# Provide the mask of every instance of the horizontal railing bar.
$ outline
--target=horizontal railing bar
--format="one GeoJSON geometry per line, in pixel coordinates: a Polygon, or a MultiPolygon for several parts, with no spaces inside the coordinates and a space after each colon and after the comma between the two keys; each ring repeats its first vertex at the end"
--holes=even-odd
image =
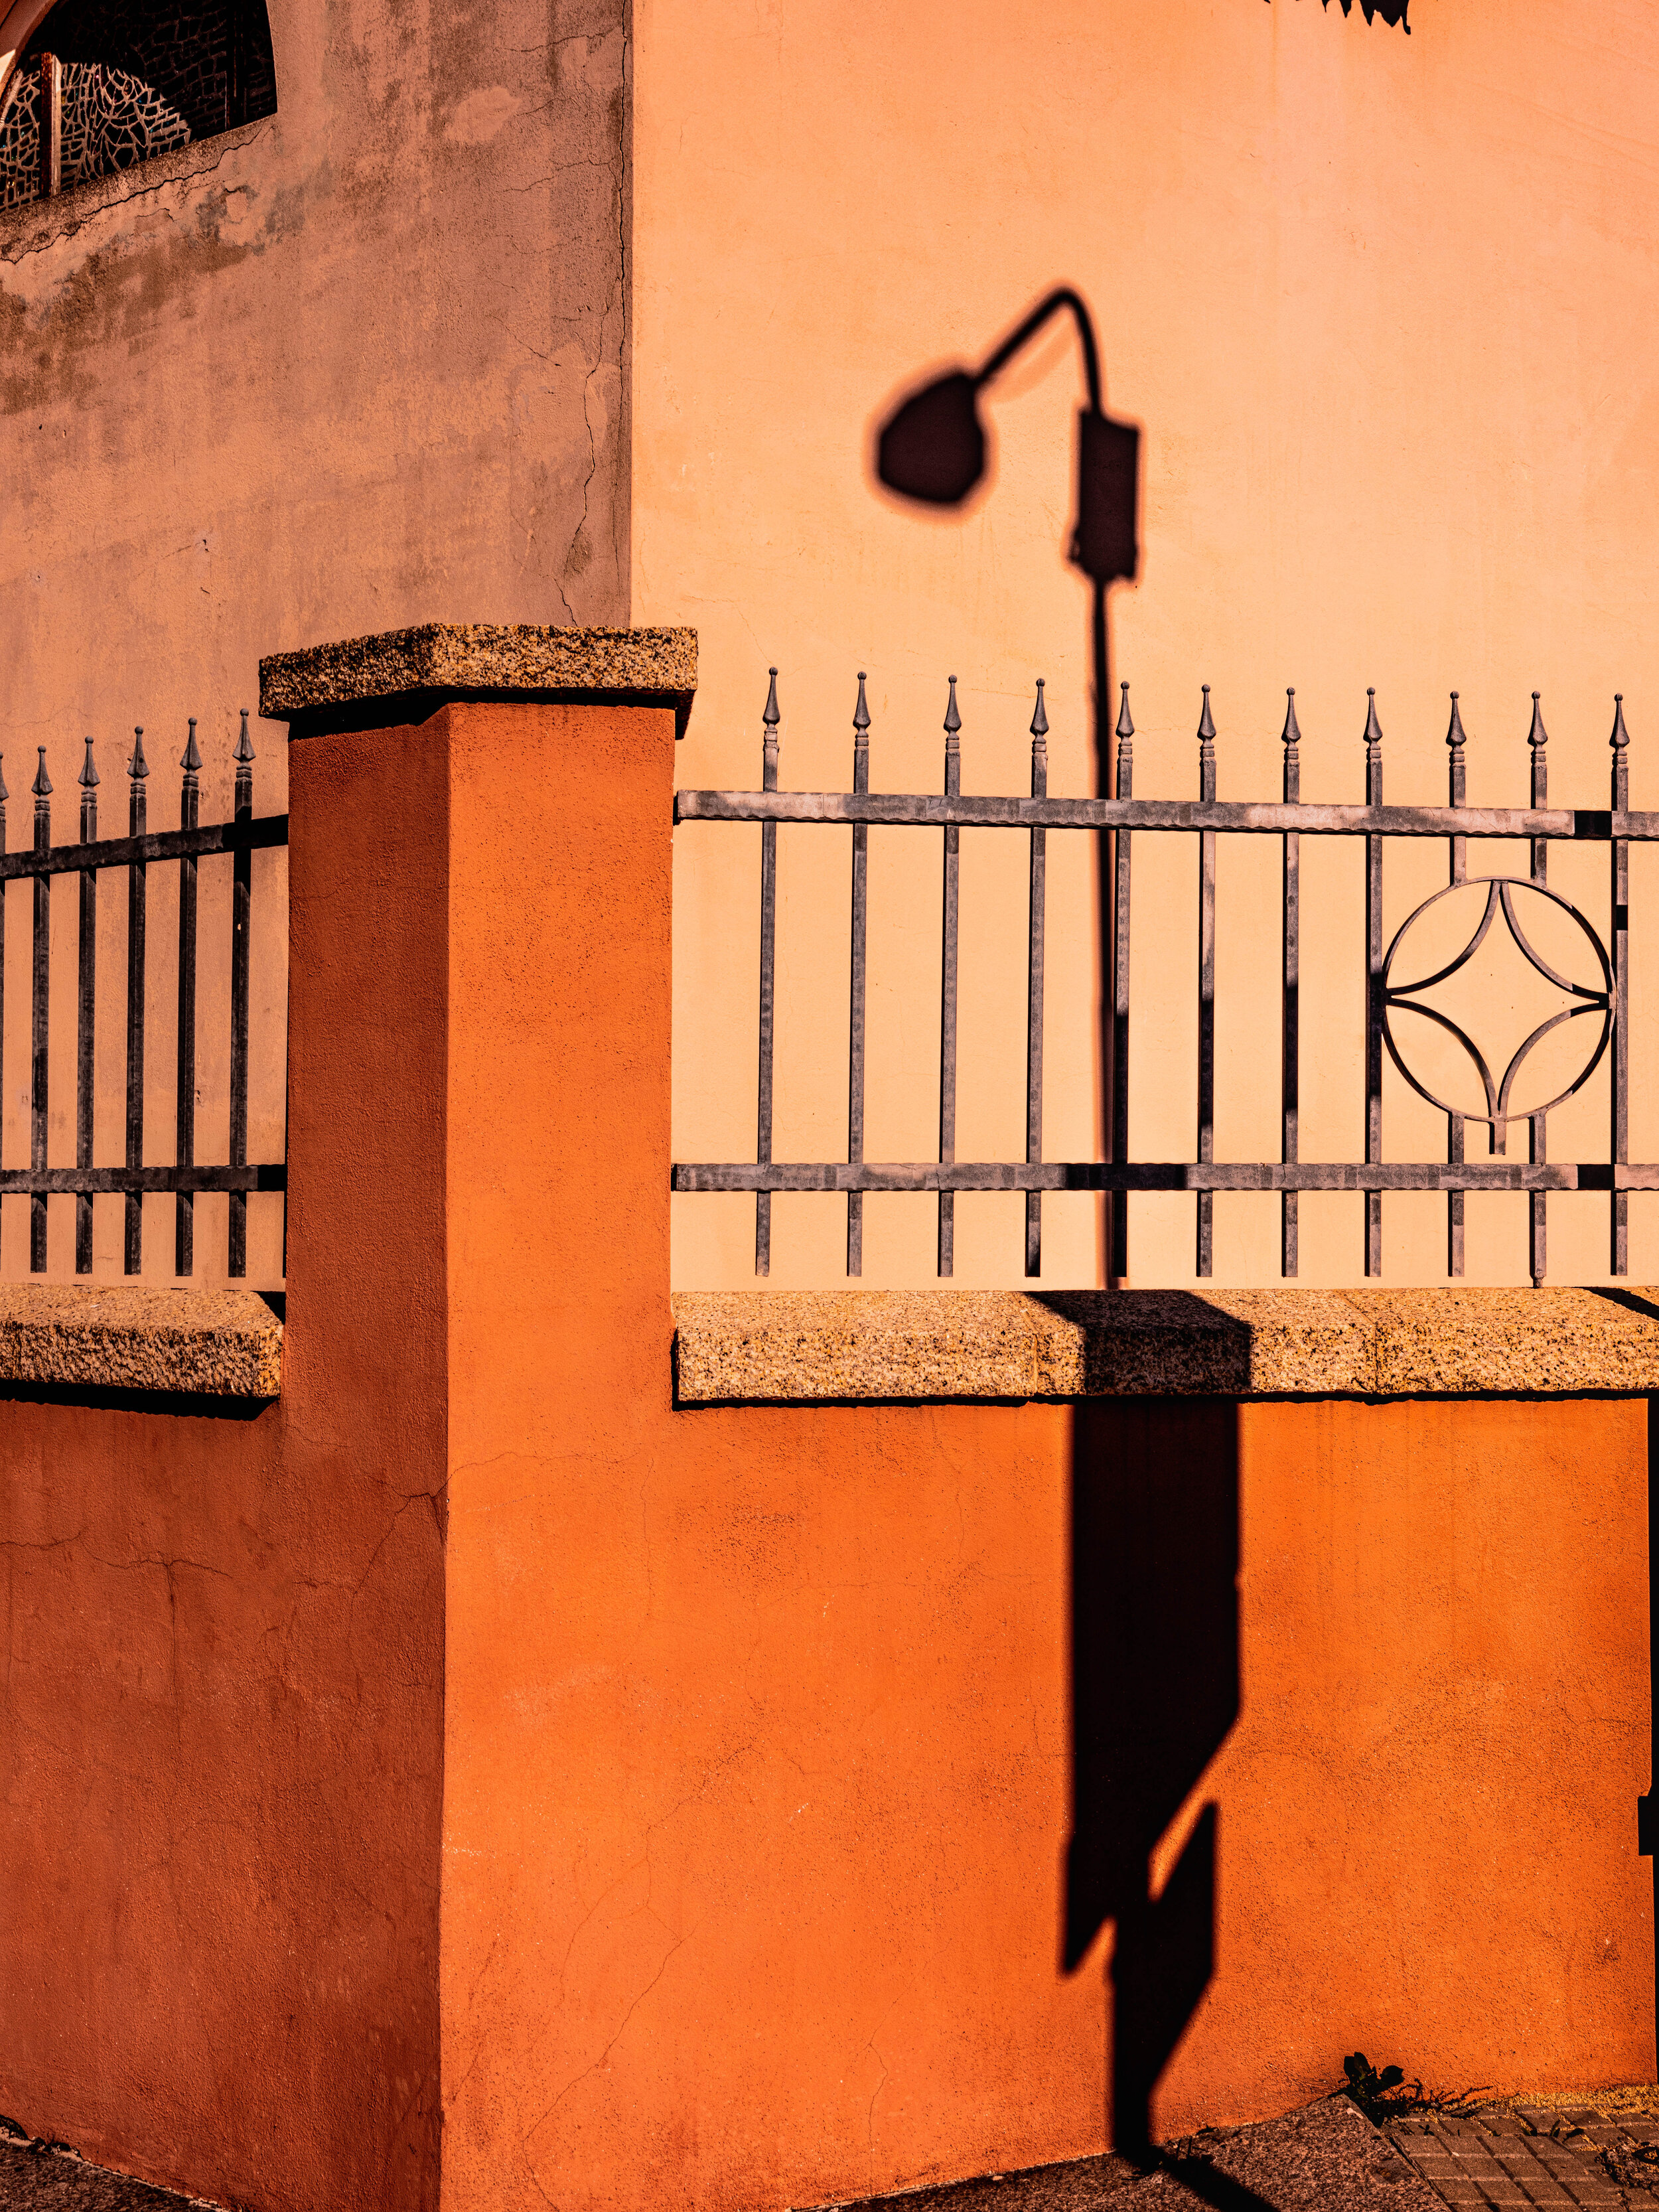
{"type": "Polygon", "coordinates": [[[897,826],[960,826],[1330,835],[1540,838],[1598,842],[1659,840],[1659,812],[1351,805],[926,794],[684,791],[675,795],[675,819],[872,824],[897,826]]]}
{"type": "Polygon", "coordinates": [[[0,1170],[0,1194],[27,1193],[224,1192],[228,1191],[284,1192],[287,1187],[284,1163],[240,1166],[212,1165],[34,1169],[0,1170]]]}
{"type": "MultiPolygon", "coordinates": [[[[187,857],[286,846],[289,841],[289,817],[286,814],[209,825],[195,829],[100,841],[94,842],[0,854],[0,882],[187,857]]],[[[2,1188],[21,1188],[4,1182],[2,1188]]]]}
{"type": "MultiPolygon", "coordinates": [[[[1659,1164],[1614,1165],[1607,1163],[1534,1164],[1516,1161],[1483,1164],[1409,1163],[981,1163],[878,1164],[836,1163],[781,1164],[677,1164],[672,1170],[671,1188],[677,1192],[800,1192],[805,1193],[981,1191],[1364,1191],[1373,1190],[1482,1191],[1659,1189],[1659,1164]]],[[[0,1188],[27,1187],[27,1179],[4,1177],[0,1188]]]]}

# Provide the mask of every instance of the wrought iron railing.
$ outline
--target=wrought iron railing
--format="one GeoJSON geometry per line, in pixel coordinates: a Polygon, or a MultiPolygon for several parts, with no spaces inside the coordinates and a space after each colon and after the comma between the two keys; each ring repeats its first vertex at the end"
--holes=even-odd
{"type": "Polygon", "coordinates": [[[1109,1273],[1128,1274],[1128,1194],[1184,1191],[1195,1195],[1197,1275],[1211,1275],[1216,1192],[1279,1192],[1281,1202],[1280,1273],[1297,1275],[1300,1192],[1363,1193],[1364,1275],[1382,1273],[1382,1205],[1385,1192],[1437,1191],[1447,1194],[1447,1273],[1463,1274],[1465,1194],[1508,1190],[1529,1195],[1528,1265],[1534,1282],[1546,1276],[1547,1194],[1598,1190],[1609,1194],[1609,1272],[1628,1273],[1628,1193],[1659,1189],[1659,1164],[1630,1163],[1627,964],[1630,843],[1659,841],[1659,812],[1630,811],[1623,695],[1615,695],[1609,809],[1548,809],[1545,726],[1534,694],[1529,808],[1470,807],[1465,803],[1465,731],[1451,694],[1449,805],[1440,808],[1383,805],[1382,732],[1370,692],[1365,727],[1366,798],[1364,805],[1305,804],[1300,797],[1300,738],[1291,690],[1283,730],[1283,800],[1267,804],[1218,803],[1208,686],[1199,726],[1200,789],[1196,801],[1134,799],[1129,686],[1122,684],[1112,798],[1049,798],[1042,683],[1036,684],[1030,798],[962,795],[955,678],[950,679],[942,794],[871,794],[865,678],[860,675],[851,793],[779,791],[779,718],[775,669],[764,712],[763,790],[678,792],[674,819],[762,824],[758,1121],[756,1162],[675,1164],[674,1191],[756,1193],[756,1273],[770,1271],[770,1196],[776,1192],[843,1192],[848,1196],[847,1273],[862,1273],[862,1200],[868,1192],[937,1192],[939,1275],[952,1273],[955,1193],[1014,1190],[1025,1194],[1025,1274],[1040,1273],[1042,1194],[1080,1190],[1108,1194],[1109,1273]],[[853,842],[848,1145],[846,1163],[775,1163],[772,1155],[777,823],[851,824],[853,842]],[[945,840],[938,1160],[875,1164],[863,1159],[867,842],[870,824],[939,829],[945,840]],[[1018,830],[1030,838],[1025,1162],[956,1160],[958,842],[962,827],[1018,830]],[[1200,842],[1196,1159],[1155,1162],[1132,1158],[1128,1088],[1132,842],[1134,832],[1195,834],[1200,842]],[[1230,834],[1277,836],[1282,849],[1280,1151],[1278,1161],[1218,1162],[1214,1158],[1216,838],[1230,834]],[[1299,1158],[1300,841],[1304,835],[1363,837],[1365,848],[1364,1159],[1304,1163],[1299,1158]],[[1050,829],[1105,832],[1111,1008],[1105,1043],[1108,1159],[1045,1162],[1042,1149],[1045,842],[1050,829]],[[1421,995],[1464,968],[1500,918],[1527,963],[1572,1002],[1531,1030],[1498,1077],[1466,1030],[1421,995]],[[1382,1065],[1386,1052],[1409,1087],[1447,1116],[1446,1160],[1399,1162],[1382,1158],[1382,1065]],[[1408,1012],[1449,1032],[1474,1064],[1486,1110],[1474,1113],[1438,1096],[1402,1050],[1393,1018],[1408,1012]],[[1383,942],[1384,839],[1444,839],[1449,880],[1383,942]],[[1547,1120],[1611,1054],[1611,1111],[1605,1158],[1568,1164],[1548,1159],[1547,1120]],[[1462,949],[1431,974],[1401,982],[1395,966],[1413,926],[1442,899],[1486,886],[1480,916],[1462,949]],[[1557,841],[1606,846],[1610,861],[1610,941],[1547,882],[1549,846],[1557,841]],[[1555,1096],[1520,1110],[1512,1104],[1519,1070],[1545,1036],[1579,1016],[1595,1018],[1593,1045],[1555,1096]],[[1596,980],[1574,982],[1537,951],[1520,915],[1524,900],[1541,900],[1583,933],[1596,980]],[[1469,839],[1528,840],[1531,866],[1526,877],[1470,877],[1469,839]],[[1467,1159],[1468,1122],[1487,1127],[1491,1158],[1467,1159]],[[1526,1121],[1528,1159],[1504,1159],[1510,1126],[1526,1121]]]}
{"type": "Polygon", "coordinates": [[[200,755],[192,717],[184,755],[179,830],[149,833],[143,728],[137,729],[129,763],[129,835],[100,840],[98,827],[99,775],[89,736],[80,776],[80,841],[55,847],[52,841],[52,787],[43,745],[37,749],[32,850],[7,853],[6,788],[0,778],[0,1041],[4,1035],[5,888],[20,878],[33,882],[29,1167],[0,1167],[0,1198],[26,1193],[30,1200],[30,1267],[37,1273],[47,1267],[47,1206],[53,1194],[75,1195],[75,1268],[88,1275],[93,1267],[93,1196],[125,1194],[125,1272],[138,1274],[143,1257],[143,1195],[155,1192],[175,1194],[174,1273],[188,1278],[194,1270],[194,1198],[200,1192],[228,1193],[228,1274],[246,1275],[246,1195],[287,1189],[284,1163],[247,1163],[252,854],[288,843],[288,816],[254,817],[252,747],[244,709],[235,760],[234,819],[206,825],[198,823],[200,755]],[[196,1163],[198,915],[198,867],[203,856],[232,855],[228,1164],[206,1166],[196,1163]],[[173,1165],[145,1164],[146,930],[149,866],[179,862],[175,1157],[173,1165]],[[127,870],[125,1160],[116,1167],[94,1165],[97,917],[100,873],[118,866],[127,870]],[[79,876],[75,1166],[48,1166],[51,877],[79,876]]]}

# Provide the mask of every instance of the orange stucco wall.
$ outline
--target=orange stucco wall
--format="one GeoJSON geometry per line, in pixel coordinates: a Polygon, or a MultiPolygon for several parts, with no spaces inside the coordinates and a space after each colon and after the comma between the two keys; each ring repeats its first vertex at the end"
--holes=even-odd
{"type": "Polygon", "coordinates": [[[441,1784],[444,1291],[442,1267],[444,1005],[441,900],[405,896],[443,878],[443,784],[415,748],[400,760],[400,810],[374,795],[388,751],[316,740],[294,783],[290,1286],[283,1398],[262,1409],[119,1398],[99,1406],[0,1396],[0,1520],[6,1693],[0,1704],[0,2111],[104,2161],[215,2199],[261,2207],[429,2206],[436,2197],[438,1831],[441,1784]],[[341,836],[355,805],[381,816],[374,840],[341,836]]]}
{"type": "Polygon", "coordinates": [[[580,710],[453,709],[448,1211],[450,1396],[442,1983],[446,2204],[783,2206],[1087,2151],[1151,2099],[1155,2127],[1266,2113],[1330,2085],[1357,2045],[1443,2081],[1645,2076],[1653,2066],[1651,1875],[1636,1853],[1635,1798],[1648,1784],[1646,1425],[1642,1403],[1468,1403],[673,1410],[667,1284],[670,718],[580,710]],[[1107,1922],[1123,1931],[1115,2006],[1106,1983],[1107,1922]]]}
{"type": "Polygon", "coordinates": [[[1651,1869],[1636,1856],[1635,1798],[1649,1784],[1646,1408],[1638,1401],[674,1409],[667,1285],[670,713],[548,706],[450,708],[421,727],[295,746],[291,1286],[284,1398],[245,1422],[153,1407],[0,1401],[9,1643],[0,1832],[9,1872],[0,1944],[0,2108],[117,2165],[263,2208],[690,2205],[752,2212],[1090,2150],[1107,2137],[1272,2112],[1328,2086],[1356,2045],[1437,2080],[1540,2085],[1650,2075],[1655,2057],[1651,1869]]]}

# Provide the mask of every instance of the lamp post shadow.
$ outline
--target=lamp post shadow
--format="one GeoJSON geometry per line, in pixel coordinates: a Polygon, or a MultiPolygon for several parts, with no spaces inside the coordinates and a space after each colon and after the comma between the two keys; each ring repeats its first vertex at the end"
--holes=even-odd
{"type": "Polygon", "coordinates": [[[1066,1864],[1062,1967],[1077,1971],[1109,1923],[1115,1929],[1109,1969],[1109,2137],[1119,2154],[1148,2166],[1156,2161],[1152,2110],[1156,2086],[1198,2008],[1214,1970],[1218,1808],[1200,1805],[1161,1889],[1152,1893],[1153,1857],[1239,1713],[1237,1406],[1232,1400],[1123,1400],[1086,1401],[1075,1409],[1071,1504],[1073,1812],[1066,1864]]]}
{"type": "MultiPolygon", "coordinates": [[[[1109,1922],[1115,1930],[1109,1984],[1110,2038],[1107,2138],[1121,2154],[1147,2166],[1160,2163],[1152,2136],[1154,2090],[1213,1975],[1218,1813],[1213,1802],[1200,1807],[1167,1881],[1153,1893],[1153,1856],[1238,1715],[1238,1408],[1234,1400],[1086,1400],[1075,1411],[1072,1477],[1073,1821],[1066,1864],[1062,1966],[1077,1972],[1109,1922]]],[[[988,454],[981,397],[1014,355],[1057,312],[1070,310],[1081,343],[1088,401],[1077,417],[1077,507],[1066,556],[1086,580],[1096,790],[1120,797],[1112,753],[1108,586],[1138,569],[1139,428],[1106,416],[1093,320],[1079,294],[1064,287],[1045,295],[975,371],[957,366],[902,395],[876,427],[873,472],[886,489],[922,507],[961,508],[982,483],[988,454]]],[[[1097,878],[1102,1010],[1100,1100],[1106,1158],[1127,1148],[1127,1017],[1117,981],[1128,918],[1117,915],[1115,842],[1102,832],[1097,878]]],[[[1199,2160],[1163,2160],[1195,2195],[1231,2212],[1269,2212],[1258,2197],[1199,2160]]],[[[1127,1272],[1126,1200],[1107,1200],[1107,1279],[1127,1272]]],[[[1130,735],[1126,699],[1120,738],[1130,735]]]]}

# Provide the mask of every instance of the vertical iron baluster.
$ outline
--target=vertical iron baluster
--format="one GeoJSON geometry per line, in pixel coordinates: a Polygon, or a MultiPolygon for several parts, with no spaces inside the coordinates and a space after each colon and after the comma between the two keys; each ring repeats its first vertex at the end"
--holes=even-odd
{"type": "MultiPolygon", "coordinates": [[[[1117,1164],[1127,1160],[1128,1133],[1131,831],[1122,827],[1114,834],[1114,957],[1112,1031],[1110,1158],[1117,1164]]],[[[1121,1282],[1127,1275],[1127,1192],[1115,1190],[1109,1198],[1109,1280],[1121,1282]]],[[[1115,732],[1118,740],[1115,779],[1115,797],[1126,801],[1133,797],[1133,725],[1128,700],[1129,684],[1121,683],[1121,708],[1115,732]]]]}
{"type": "MultiPolygon", "coordinates": [[[[0,883],[0,1066],[3,1060],[3,1022],[5,947],[5,885],[0,883]]],[[[4,783],[3,775],[0,774],[0,854],[7,850],[7,824],[6,803],[9,794],[4,783]]],[[[0,1152],[3,1152],[3,1107],[0,1104],[0,1152]]]]}
{"type": "MultiPolygon", "coordinates": [[[[1611,1152],[1615,1168],[1628,1164],[1628,1083],[1629,1079],[1627,934],[1629,890],[1627,841],[1615,837],[1611,847],[1611,954],[1613,1016],[1611,1120],[1611,1152]]],[[[1609,743],[1613,750],[1611,802],[1616,814],[1626,812],[1629,802],[1626,750],[1629,740],[1622,713],[1622,695],[1615,695],[1615,720],[1609,743]]],[[[1611,1273],[1620,1277],[1628,1273],[1628,1193],[1615,1187],[1611,1194],[1611,1273]]]]}
{"type": "MultiPolygon", "coordinates": [[[[1534,1288],[1541,1285],[1545,1279],[1547,1261],[1545,1194],[1540,1190],[1531,1193],[1528,1249],[1529,1270],[1534,1288]]],[[[1547,1163],[1546,1115],[1540,1111],[1529,1116],[1530,1159],[1535,1166],[1547,1163]]]]}
{"type": "MultiPolygon", "coordinates": [[[[129,1170],[141,1168],[143,1161],[145,1020],[146,863],[136,860],[129,864],[128,890],[125,1162],[129,1170]]],[[[130,781],[129,835],[135,838],[147,835],[147,804],[144,783],[149,773],[143,752],[142,726],[137,726],[128,771],[130,781]]],[[[128,1188],[125,1200],[125,1273],[137,1275],[142,1269],[143,1194],[137,1188],[128,1188]]]]}
{"type": "MultiPolygon", "coordinates": [[[[1451,709],[1446,743],[1449,748],[1449,802],[1453,809],[1462,809],[1466,804],[1465,744],[1467,736],[1461,720],[1458,691],[1450,692],[1451,709]]],[[[1448,1192],[1448,1275],[1453,1279],[1462,1279],[1465,1271],[1465,1194],[1459,1189],[1448,1192]]],[[[1449,1164],[1462,1165],[1465,1160],[1466,1130],[1464,1115],[1453,1110],[1448,1115],[1448,1159],[1449,1164]]],[[[1449,841],[1449,884],[1457,884],[1467,881],[1467,837],[1455,834],[1449,841]]]]}
{"type": "MultiPolygon", "coordinates": [[[[97,871],[89,867],[80,872],[79,896],[76,1115],[76,1166],[87,1170],[93,1165],[97,871]]],[[[78,780],[82,791],[80,836],[82,845],[93,844],[98,838],[97,789],[100,779],[93,755],[93,738],[86,737],[86,756],[78,780]]],[[[93,1200],[89,1191],[76,1194],[76,1273],[89,1274],[93,1260],[93,1200]]]]}
{"type": "MultiPolygon", "coordinates": [[[[959,860],[959,827],[948,823],[945,830],[941,1005],[939,1159],[942,1165],[955,1163],[959,860]]],[[[956,677],[951,675],[945,719],[945,790],[947,798],[960,795],[960,721],[956,696],[956,677]]],[[[939,1194],[937,1273],[943,1278],[953,1275],[954,1192],[942,1189],[939,1194]]]]}
{"type": "MultiPolygon", "coordinates": [[[[775,962],[777,824],[770,821],[762,823],[761,928],[758,1094],[757,1159],[763,1166],[772,1162],[775,962]]],[[[763,714],[763,791],[777,790],[780,716],[774,667],[770,668],[769,693],[763,714]]],[[[769,1275],[770,1192],[756,1194],[756,1275],[769,1275]]]]}
{"type": "MultiPolygon", "coordinates": [[[[33,878],[31,1122],[31,1167],[40,1172],[47,1165],[48,1033],[50,969],[50,878],[43,875],[33,878]]],[[[51,844],[51,781],[46,768],[46,748],[41,745],[33,790],[34,797],[33,848],[37,854],[48,851],[51,844]]],[[[46,1266],[47,1201],[45,1191],[31,1193],[31,1272],[44,1272],[46,1266]]]]}
{"type": "MultiPolygon", "coordinates": [[[[1028,1061],[1026,1156],[1028,1164],[1040,1163],[1042,1154],[1042,1126],[1046,861],[1046,831],[1036,827],[1030,831],[1028,973],[1028,1061]]],[[[1044,679],[1038,678],[1032,723],[1031,796],[1036,799],[1047,796],[1047,720],[1044,702],[1044,679]]],[[[1028,1189],[1025,1200],[1025,1273],[1028,1278],[1041,1275],[1041,1192],[1028,1189]]]]}
{"type": "MultiPolygon", "coordinates": [[[[179,937],[177,1070],[177,1164],[182,1168],[194,1165],[194,1136],[196,1023],[196,947],[198,859],[187,854],[180,860],[179,937]]],[[[196,718],[191,717],[186,750],[179,763],[184,771],[180,805],[180,829],[193,831],[198,823],[200,757],[196,740],[196,718]]],[[[175,1273],[185,1278],[193,1273],[193,1194],[181,1190],[175,1195],[175,1273]]]]}
{"type": "MultiPolygon", "coordinates": [[[[868,824],[859,823],[853,825],[851,904],[851,967],[849,1029],[848,1164],[862,1164],[864,1139],[868,824]]],[[[868,712],[865,692],[866,672],[859,672],[859,687],[854,717],[854,793],[866,794],[869,787],[868,712]]],[[[847,1273],[850,1278],[862,1275],[862,1192],[848,1193],[847,1273]]]]}
{"type": "MultiPolygon", "coordinates": [[[[239,847],[234,856],[229,1125],[229,1164],[237,1168],[246,1164],[249,1011],[249,970],[252,848],[239,847]]],[[[251,821],[252,810],[252,763],[256,757],[248,737],[248,710],[241,709],[240,735],[235,750],[234,818],[239,823],[251,821]]],[[[228,1199],[228,1276],[239,1279],[246,1273],[246,1193],[233,1190],[228,1199]]]]}
{"type": "MultiPolygon", "coordinates": [[[[1283,838],[1283,967],[1281,1044],[1281,1160],[1288,1165],[1299,1159],[1299,833],[1291,831],[1283,838]]],[[[1299,730],[1294,706],[1294,687],[1287,688],[1287,711],[1281,738],[1284,749],[1283,796],[1285,805],[1299,804],[1299,730]]],[[[1281,1275],[1294,1279],[1298,1273],[1298,1194],[1292,1189],[1281,1193],[1281,1275]]]]}
{"type": "MultiPolygon", "coordinates": [[[[1367,958],[1365,1158],[1368,1164],[1380,1163],[1382,1155],[1382,842],[1380,836],[1368,836],[1366,893],[1367,958]]],[[[1366,747],[1366,805],[1379,808],[1382,803],[1382,734],[1376,714],[1374,687],[1368,687],[1368,711],[1364,738],[1366,747]]],[[[1365,1275],[1376,1279],[1382,1274],[1382,1192],[1365,1192],[1365,1275]]]]}
{"type": "MultiPolygon", "coordinates": [[[[1531,807],[1535,811],[1545,809],[1547,803],[1547,780],[1546,754],[1547,737],[1540,707],[1540,693],[1533,693],[1533,715],[1527,742],[1531,749],[1531,807]]],[[[1531,881],[1542,887],[1547,884],[1547,838],[1539,837],[1531,840],[1531,881]]]]}
{"type": "Polygon", "coordinates": [[[38,108],[39,196],[43,198],[56,195],[61,189],[63,61],[52,52],[40,55],[38,108]]]}
{"type": "MultiPolygon", "coordinates": [[[[1533,693],[1533,716],[1528,740],[1531,751],[1531,806],[1540,811],[1547,805],[1547,733],[1540,708],[1540,693],[1533,693]]],[[[1546,1194],[1540,1190],[1529,1194],[1528,1267],[1534,1286],[1544,1281],[1546,1259],[1546,1194]]],[[[1531,844],[1531,881],[1542,887],[1547,881],[1547,839],[1538,837],[1531,844]]],[[[1534,1164],[1543,1164],[1547,1156],[1543,1115],[1531,1116],[1531,1158],[1534,1164]]]]}
{"type": "MultiPolygon", "coordinates": [[[[1200,848],[1200,898],[1197,1121],[1199,1162],[1213,1161],[1215,909],[1215,833],[1201,831],[1200,848]]],[[[1205,684],[1198,736],[1200,746],[1200,802],[1213,803],[1216,798],[1215,732],[1210,709],[1210,687],[1205,684]]],[[[1196,1275],[1207,1279],[1212,1273],[1213,1192],[1201,1188],[1197,1194],[1196,1275]]]]}
{"type": "MultiPolygon", "coordinates": [[[[1458,690],[1450,691],[1451,710],[1446,742],[1449,750],[1449,801],[1453,809],[1462,809],[1466,804],[1465,744],[1467,736],[1461,720],[1458,690]]],[[[1463,835],[1455,835],[1449,839],[1449,883],[1455,885],[1467,881],[1468,839],[1463,835]]]]}

